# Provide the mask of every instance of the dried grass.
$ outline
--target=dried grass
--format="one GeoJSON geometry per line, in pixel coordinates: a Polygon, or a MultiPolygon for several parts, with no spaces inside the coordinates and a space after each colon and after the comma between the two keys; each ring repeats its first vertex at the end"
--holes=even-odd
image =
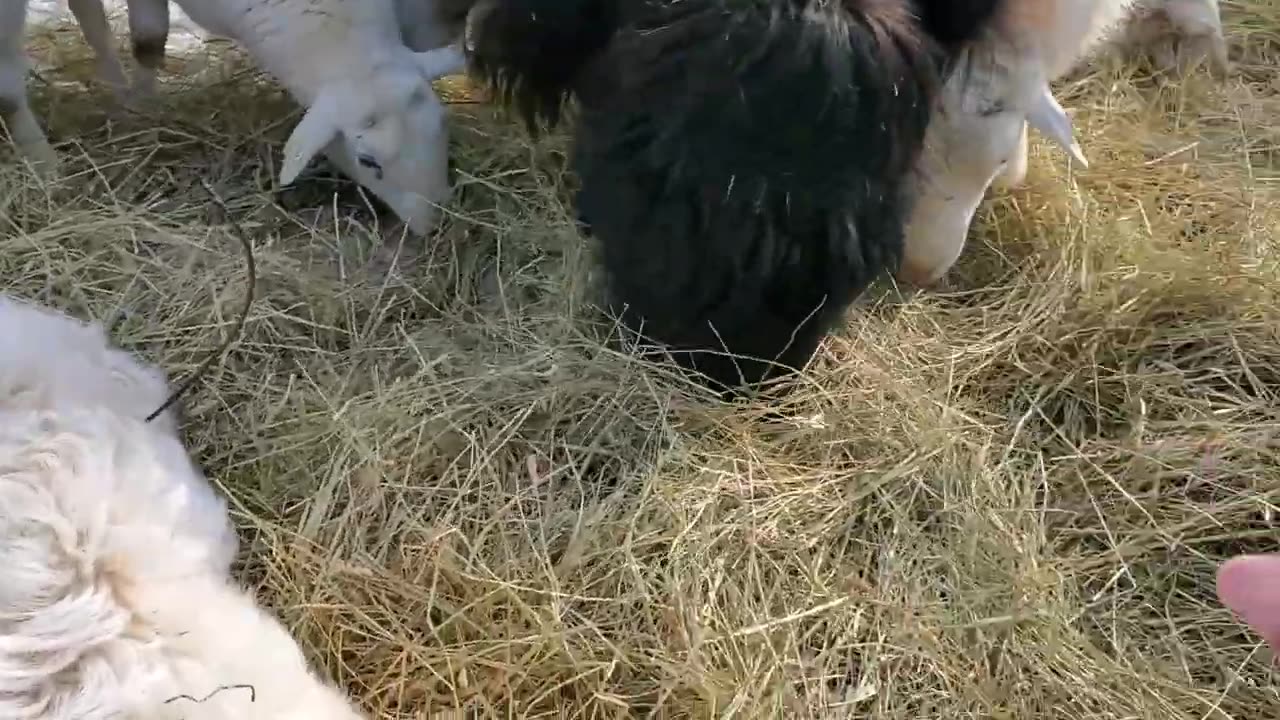
{"type": "Polygon", "coordinates": [[[276,159],[294,108],[235,53],[174,63],[158,116],[107,119],[104,92],[82,86],[92,66],[73,26],[37,38],[42,78],[32,90],[75,175],[60,187],[43,188],[7,163],[0,173],[0,289],[100,319],[122,316],[116,337],[180,377],[221,341],[245,292],[239,246],[199,185],[208,180],[255,239],[260,293],[242,341],[187,402],[191,450],[232,497],[245,542],[241,575],[287,621],[314,660],[380,718],[539,717],[1187,718],[1277,718],[1280,704],[1265,651],[1214,601],[1212,575],[1219,560],[1241,551],[1274,549],[1280,484],[1280,245],[1280,7],[1261,0],[1225,3],[1238,75],[1222,86],[1202,75],[1164,87],[1113,61],[1063,85],[1092,168],[1070,176],[1060,155],[1036,144],[1028,188],[991,199],[947,293],[871,293],[775,418],[764,405],[716,406],[669,372],[603,348],[594,310],[591,247],[574,233],[563,187],[563,138],[533,143],[486,104],[454,106],[460,196],[447,227],[405,283],[374,282],[358,268],[377,231],[356,190],[312,180],[289,199],[272,193],[276,159]]]}

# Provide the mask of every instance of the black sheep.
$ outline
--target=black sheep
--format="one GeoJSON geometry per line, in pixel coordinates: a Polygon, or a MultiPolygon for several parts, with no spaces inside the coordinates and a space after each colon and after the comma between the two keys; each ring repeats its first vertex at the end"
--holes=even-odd
{"type": "Polygon", "coordinates": [[[538,124],[555,125],[570,97],[579,105],[570,164],[579,177],[578,214],[602,245],[610,305],[628,327],[669,350],[681,363],[706,375],[717,389],[732,392],[804,365],[853,300],[883,273],[898,270],[915,167],[936,93],[950,71],[951,61],[992,22],[1001,0],[483,0],[471,12],[467,42],[473,70],[536,131],[538,124]]]}

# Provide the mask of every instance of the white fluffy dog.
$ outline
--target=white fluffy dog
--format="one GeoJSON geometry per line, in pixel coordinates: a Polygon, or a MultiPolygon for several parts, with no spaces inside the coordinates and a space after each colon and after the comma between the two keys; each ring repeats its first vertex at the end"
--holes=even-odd
{"type": "MultiPolygon", "coordinates": [[[[105,407],[123,415],[143,419],[163,403],[169,392],[167,377],[158,368],[142,363],[132,355],[113,346],[101,324],[83,323],[64,314],[35,304],[0,295],[0,409],[43,409],[105,407]]],[[[167,410],[153,422],[165,430],[176,432],[177,421],[173,412],[167,410]]]]}
{"type": "Polygon", "coordinates": [[[361,716],[345,696],[312,673],[290,633],[231,581],[229,570],[238,545],[223,501],[186,455],[171,416],[148,424],[143,419],[168,395],[165,375],[110,346],[102,330],[35,306],[0,298],[0,330],[8,340],[0,345],[0,719],[20,720],[358,720],[361,716]]]}

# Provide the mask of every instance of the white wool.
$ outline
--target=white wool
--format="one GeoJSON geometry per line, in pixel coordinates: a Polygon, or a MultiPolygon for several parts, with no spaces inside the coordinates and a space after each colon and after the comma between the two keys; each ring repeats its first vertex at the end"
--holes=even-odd
{"type": "Polygon", "coordinates": [[[222,503],[199,474],[175,436],[99,407],[50,411],[0,410],[0,716],[9,720],[36,718],[51,720],[355,720],[360,717],[341,694],[313,674],[289,633],[228,579],[228,565],[237,545],[222,503]],[[169,699],[184,695],[201,698],[214,695],[203,703],[169,699]],[[253,690],[228,687],[248,684],[253,690]]]}
{"type": "MultiPolygon", "coordinates": [[[[64,407],[102,406],[128,417],[143,419],[164,403],[171,391],[166,376],[161,370],[112,345],[102,325],[85,323],[52,309],[0,295],[0,351],[0,409],[50,409],[64,407]]],[[[172,410],[167,410],[153,422],[170,431],[176,431],[176,419],[172,410]]]]}

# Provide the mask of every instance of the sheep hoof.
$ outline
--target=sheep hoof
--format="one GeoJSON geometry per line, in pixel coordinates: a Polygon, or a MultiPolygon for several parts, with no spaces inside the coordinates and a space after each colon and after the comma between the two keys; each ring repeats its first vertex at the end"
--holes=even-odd
{"type": "Polygon", "coordinates": [[[135,74],[134,79],[127,92],[128,97],[136,102],[143,103],[153,100],[156,96],[158,83],[157,76],[154,70],[145,67],[139,69],[135,74]]]}
{"type": "Polygon", "coordinates": [[[154,103],[156,98],[153,92],[133,85],[117,94],[112,109],[117,117],[126,117],[133,114],[145,113],[154,103]]]}
{"type": "Polygon", "coordinates": [[[114,94],[123,90],[128,84],[123,68],[118,61],[111,57],[105,56],[98,59],[95,73],[98,81],[109,88],[114,94]]]}

